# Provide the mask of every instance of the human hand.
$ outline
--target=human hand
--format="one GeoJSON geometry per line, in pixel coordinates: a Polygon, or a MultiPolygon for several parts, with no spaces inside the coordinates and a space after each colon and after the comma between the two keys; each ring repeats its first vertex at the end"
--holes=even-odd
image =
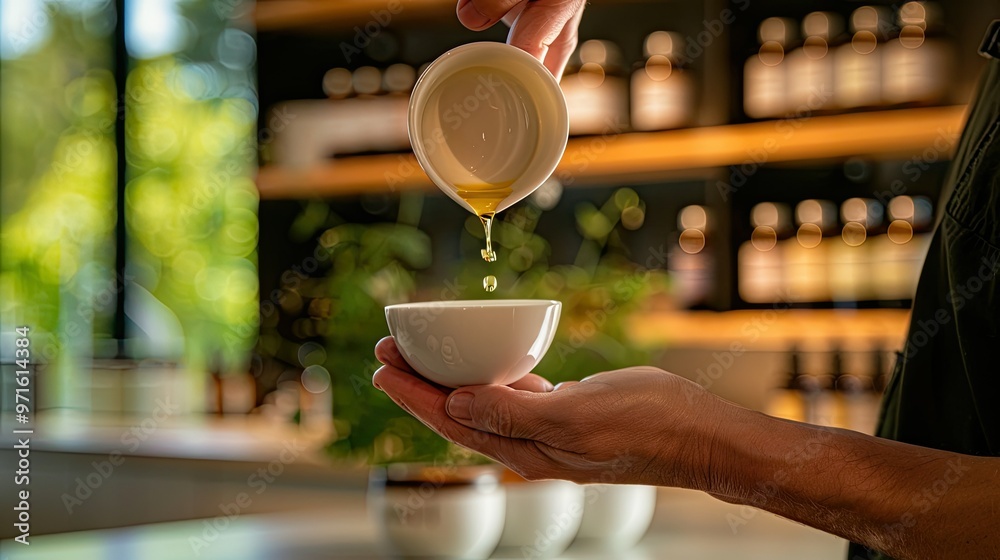
{"type": "Polygon", "coordinates": [[[559,80],[578,41],[578,27],[584,10],[585,0],[458,0],[457,15],[461,23],[471,30],[482,31],[502,21],[511,26],[507,43],[522,49],[544,63],[555,78],[559,80]]]}
{"type": "Polygon", "coordinates": [[[531,374],[511,386],[486,385],[447,389],[433,384],[416,375],[403,359],[392,337],[386,337],[376,345],[376,356],[384,366],[374,373],[373,382],[400,406],[443,437],[499,461],[529,480],[555,478],[575,481],[667,485],[709,490],[711,447],[716,429],[723,420],[727,407],[736,408],[707,392],[698,384],[652,367],[631,368],[598,374],[579,382],[564,383],[554,388],[542,378],[531,374]]]}

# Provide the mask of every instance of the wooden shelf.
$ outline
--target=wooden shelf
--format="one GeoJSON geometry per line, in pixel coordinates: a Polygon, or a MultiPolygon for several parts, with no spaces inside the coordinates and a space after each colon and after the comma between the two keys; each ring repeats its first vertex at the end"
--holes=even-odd
{"type": "Polygon", "coordinates": [[[434,16],[447,13],[454,13],[456,4],[455,0],[393,0],[391,3],[387,0],[261,0],[256,3],[254,19],[257,30],[263,32],[295,29],[299,28],[334,29],[350,29],[356,25],[363,26],[374,19],[372,12],[388,11],[390,6],[395,13],[389,12],[393,18],[404,13],[407,20],[419,16],[434,16]]]}
{"type": "MultiPolygon", "coordinates": [[[[702,177],[706,170],[733,165],[833,159],[855,156],[879,158],[909,158],[928,149],[939,150],[943,144],[952,151],[965,119],[966,106],[947,106],[826,116],[646,133],[632,133],[571,139],[556,174],[573,185],[702,177]]],[[[301,170],[267,165],[259,170],[257,182],[261,197],[265,199],[293,199],[434,188],[411,154],[391,154],[342,158],[301,170]]]]}
{"type": "MultiPolygon", "coordinates": [[[[305,29],[326,32],[333,30],[351,30],[355,26],[364,27],[369,21],[377,21],[372,12],[379,13],[391,9],[396,12],[392,14],[393,21],[397,18],[409,22],[444,17],[457,28],[461,27],[455,15],[457,0],[257,0],[253,19],[257,30],[261,32],[301,30],[305,29]]],[[[588,4],[611,4],[622,0],[590,0],[588,4]]]]}
{"type": "Polygon", "coordinates": [[[785,350],[794,344],[804,347],[829,345],[835,343],[849,346],[855,343],[863,347],[875,339],[900,348],[909,324],[910,310],[896,309],[784,309],[777,308],[721,312],[700,311],[690,312],[653,312],[646,314],[638,314],[631,320],[630,331],[636,343],[646,346],[665,346],[691,348],[728,349],[731,343],[738,342],[747,350],[785,350]]]}

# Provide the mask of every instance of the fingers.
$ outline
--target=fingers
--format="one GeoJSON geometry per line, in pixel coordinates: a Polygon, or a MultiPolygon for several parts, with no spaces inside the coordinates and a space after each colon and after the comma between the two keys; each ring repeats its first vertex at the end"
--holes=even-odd
{"type": "MultiPolygon", "coordinates": [[[[466,426],[450,417],[446,411],[447,393],[415,376],[387,364],[375,372],[373,382],[380,388],[398,405],[441,436],[462,446],[485,455],[509,466],[518,472],[534,478],[546,477],[557,468],[550,456],[556,452],[533,441],[506,438],[466,426]]],[[[503,387],[513,393],[528,393],[503,387]]]]}
{"type": "Polygon", "coordinates": [[[562,72],[577,40],[577,28],[583,8],[583,0],[565,0],[558,2],[532,2],[527,4],[511,28],[507,43],[524,50],[538,59],[546,63],[546,67],[558,78],[562,72]],[[553,45],[553,60],[549,61],[548,56],[553,45]]]}
{"type": "Polygon", "coordinates": [[[518,4],[501,19],[508,27],[512,26],[514,22],[526,6],[528,2],[527,0],[518,4]]]}
{"type": "Polygon", "coordinates": [[[558,384],[554,387],[553,391],[559,391],[564,390],[574,385],[579,383],[579,381],[566,381],[558,384]]]}
{"type": "Polygon", "coordinates": [[[555,389],[550,382],[544,378],[534,374],[529,373],[519,380],[508,385],[513,389],[538,393],[545,393],[550,392],[555,389]]]}
{"type": "Polygon", "coordinates": [[[482,385],[465,387],[457,389],[448,397],[446,409],[449,416],[465,426],[507,438],[528,439],[547,442],[556,429],[556,422],[552,412],[554,408],[552,400],[553,393],[537,393],[513,389],[509,387],[493,385],[482,385]]]}
{"type": "MultiPolygon", "coordinates": [[[[375,347],[375,355],[379,362],[403,371],[416,374],[402,355],[392,336],[387,336],[380,340],[375,347]]],[[[519,380],[509,385],[514,389],[539,393],[549,392],[553,390],[553,385],[547,380],[537,375],[529,373],[519,380]]]]}
{"type": "Polygon", "coordinates": [[[442,424],[442,418],[425,417],[418,414],[417,410],[432,411],[440,408],[444,418],[461,423],[468,427],[506,437],[519,438],[529,438],[544,433],[550,426],[545,405],[531,400],[531,396],[540,396],[551,392],[555,389],[549,381],[534,374],[528,374],[508,387],[496,386],[480,386],[457,389],[447,401],[452,406],[445,411],[444,403],[447,389],[439,388],[416,375],[403,358],[392,337],[385,337],[376,344],[375,353],[379,361],[385,365],[373,374],[373,384],[388,394],[399,406],[431,427],[442,424]]]}
{"type": "Polygon", "coordinates": [[[517,6],[523,0],[459,0],[457,7],[457,16],[461,23],[471,30],[479,31],[490,27],[499,21],[509,12],[517,6]]]}
{"type": "Polygon", "coordinates": [[[387,394],[397,405],[443,437],[476,451],[485,452],[500,446],[497,436],[476,431],[453,420],[445,411],[445,405],[447,393],[415,376],[391,366],[387,365],[377,370],[373,378],[374,384],[387,394]]]}
{"type": "Polygon", "coordinates": [[[375,355],[379,362],[386,365],[390,365],[398,369],[409,372],[413,371],[407,362],[406,362],[397,346],[393,337],[389,336],[380,340],[375,347],[375,355]]]}
{"type": "Polygon", "coordinates": [[[557,80],[561,77],[570,56],[576,47],[578,40],[578,28],[583,12],[584,0],[459,0],[456,10],[460,22],[468,28],[476,31],[488,28],[502,20],[511,26],[507,42],[527,52],[542,62],[557,80]]]}
{"type": "Polygon", "coordinates": [[[577,47],[578,41],[578,28],[584,11],[580,9],[575,14],[571,20],[565,25],[557,38],[549,47],[548,51],[545,56],[544,64],[556,79],[560,80],[570,57],[577,47]]]}

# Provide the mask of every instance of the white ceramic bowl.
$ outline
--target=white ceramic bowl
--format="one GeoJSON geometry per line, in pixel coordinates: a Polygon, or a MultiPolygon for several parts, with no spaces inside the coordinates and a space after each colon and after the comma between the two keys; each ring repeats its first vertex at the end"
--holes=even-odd
{"type": "Polygon", "coordinates": [[[377,528],[382,552],[388,556],[441,558],[485,559],[495,550],[503,529],[506,504],[505,489],[499,482],[496,469],[488,467],[465,467],[458,469],[424,468],[407,465],[393,465],[385,469],[373,469],[369,483],[368,508],[377,528]]]}
{"type": "Polygon", "coordinates": [[[583,517],[576,541],[582,546],[613,550],[627,549],[638,543],[648,530],[655,512],[657,489],[651,486],[631,485],[594,484],[585,486],[585,501],[583,517]]]}
{"type": "Polygon", "coordinates": [[[385,310],[388,326],[405,360],[417,373],[434,382],[449,387],[488,384],[507,385],[520,379],[539,362],[551,344],[560,315],[561,303],[553,300],[466,300],[400,304],[387,306],[385,310]]]}
{"type": "Polygon", "coordinates": [[[542,481],[505,484],[507,495],[507,505],[505,527],[496,554],[500,556],[523,558],[539,558],[556,556],[564,552],[578,533],[584,509],[584,488],[571,482],[556,480],[542,481]]]}
{"type": "Polygon", "coordinates": [[[458,184],[509,184],[510,192],[495,208],[498,213],[527,196],[550,177],[561,159],[567,143],[569,124],[565,99],[557,81],[539,61],[521,49],[497,42],[476,42],[460,46],[445,53],[428,66],[417,81],[411,94],[408,116],[408,133],[415,157],[434,184],[465,209],[477,213],[457,192],[458,184]]]}

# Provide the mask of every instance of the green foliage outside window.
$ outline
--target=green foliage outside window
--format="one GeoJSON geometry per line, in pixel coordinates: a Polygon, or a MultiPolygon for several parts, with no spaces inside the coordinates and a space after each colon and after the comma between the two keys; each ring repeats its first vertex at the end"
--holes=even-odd
{"type": "Polygon", "coordinates": [[[113,138],[118,107],[112,65],[111,29],[104,25],[104,8],[92,2],[73,7],[64,3],[47,3],[33,25],[17,29],[7,44],[33,45],[0,62],[0,146],[2,195],[2,236],[0,240],[0,312],[5,333],[22,324],[31,327],[34,361],[58,361],[61,367],[50,372],[45,402],[57,406],[72,405],[72,358],[91,356],[94,340],[109,338],[116,291],[120,285],[114,273],[114,249],[116,153],[113,138]]]}

